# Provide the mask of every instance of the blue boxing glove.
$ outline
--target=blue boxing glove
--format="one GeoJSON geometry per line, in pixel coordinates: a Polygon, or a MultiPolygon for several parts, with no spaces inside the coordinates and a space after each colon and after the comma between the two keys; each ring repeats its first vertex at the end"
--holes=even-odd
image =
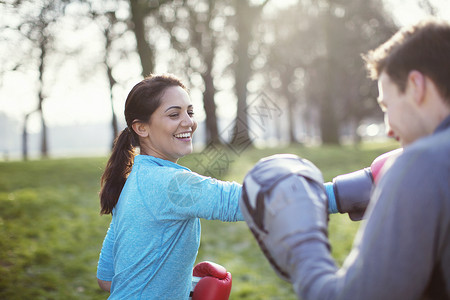
{"type": "Polygon", "coordinates": [[[364,169],[335,177],[332,182],[325,183],[325,188],[329,202],[328,211],[330,214],[337,213],[348,213],[351,220],[356,221],[361,220],[370,201],[371,192],[373,184],[373,178],[369,167],[364,169]]]}
{"type": "Polygon", "coordinates": [[[376,183],[395,158],[402,153],[402,149],[397,149],[378,156],[373,162],[370,167],[354,172],[337,176],[330,182],[325,183],[326,192],[329,200],[328,211],[330,214],[335,213],[348,213],[351,220],[356,221],[361,220],[370,201],[371,194],[374,183],[376,183]]]}

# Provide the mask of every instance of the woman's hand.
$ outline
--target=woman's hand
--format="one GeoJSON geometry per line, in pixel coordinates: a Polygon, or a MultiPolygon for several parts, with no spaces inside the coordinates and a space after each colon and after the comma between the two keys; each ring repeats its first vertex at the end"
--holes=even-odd
{"type": "Polygon", "coordinates": [[[97,279],[99,287],[103,290],[109,292],[110,292],[111,286],[111,281],[106,281],[98,279],[97,279]]]}

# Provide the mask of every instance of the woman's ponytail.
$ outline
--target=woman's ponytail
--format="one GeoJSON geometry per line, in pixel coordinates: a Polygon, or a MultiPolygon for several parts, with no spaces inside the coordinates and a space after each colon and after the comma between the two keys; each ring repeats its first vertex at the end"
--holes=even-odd
{"type": "Polygon", "coordinates": [[[121,192],[133,165],[135,153],[134,150],[134,140],[133,133],[127,126],[119,135],[115,140],[111,156],[108,161],[104,172],[101,178],[100,203],[101,207],[100,214],[112,214],[113,209],[117,203],[121,192]]]}

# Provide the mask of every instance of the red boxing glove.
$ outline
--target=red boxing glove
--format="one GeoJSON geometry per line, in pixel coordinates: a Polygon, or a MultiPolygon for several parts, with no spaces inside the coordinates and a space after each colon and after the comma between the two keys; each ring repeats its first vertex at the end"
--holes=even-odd
{"type": "Polygon", "coordinates": [[[211,262],[206,261],[198,264],[194,267],[193,272],[193,276],[198,277],[202,277],[199,281],[194,288],[192,298],[194,300],[228,300],[231,291],[232,281],[232,277],[230,273],[222,266],[211,262]]]}
{"type": "Polygon", "coordinates": [[[370,167],[371,171],[374,181],[375,185],[379,180],[385,171],[382,170],[385,170],[389,168],[392,162],[392,160],[391,159],[391,163],[386,164],[386,161],[401,154],[403,150],[402,148],[398,148],[400,149],[393,150],[377,157],[372,163],[370,167]]]}

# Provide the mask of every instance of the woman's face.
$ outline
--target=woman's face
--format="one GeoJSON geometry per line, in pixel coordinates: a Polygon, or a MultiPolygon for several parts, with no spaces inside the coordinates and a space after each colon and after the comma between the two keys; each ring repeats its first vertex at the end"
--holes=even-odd
{"type": "Polygon", "coordinates": [[[192,136],[197,127],[197,123],[193,117],[193,107],[189,96],[185,90],[178,86],[173,86],[166,89],[163,94],[160,105],[152,115],[147,123],[141,123],[141,129],[145,129],[145,135],[140,135],[141,154],[149,155],[175,162],[180,158],[192,152],[192,136]]]}

